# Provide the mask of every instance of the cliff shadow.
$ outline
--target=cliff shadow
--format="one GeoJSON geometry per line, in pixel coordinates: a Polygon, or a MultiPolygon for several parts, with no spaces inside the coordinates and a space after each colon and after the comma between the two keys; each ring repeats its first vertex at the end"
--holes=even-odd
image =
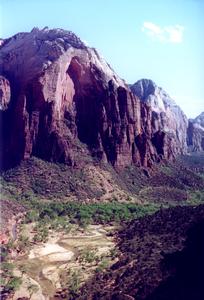
{"type": "Polygon", "coordinates": [[[204,300],[204,220],[203,220],[192,227],[188,232],[188,237],[186,242],[186,246],[183,251],[179,252],[175,252],[170,254],[164,254],[164,260],[162,263],[162,267],[164,272],[170,272],[171,276],[165,281],[160,284],[151,295],[146,298],[146,300],[204,300]]]}

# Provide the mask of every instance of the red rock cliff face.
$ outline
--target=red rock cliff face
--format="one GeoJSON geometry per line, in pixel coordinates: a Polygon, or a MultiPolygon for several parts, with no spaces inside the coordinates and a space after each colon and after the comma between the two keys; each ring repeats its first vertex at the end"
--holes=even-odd
{"type": "Polygon", "coordinates": [[[20,33],[9,39],[3,41],[0,50],[0,69],[2,73],[0,80],[1,118],[3,126],[2,135],[3,146],[1,153],[2,168],[8,168],[33,155],[50,161],[66,163],[73,166],[83,164],[83,158],[90,155],[95,156],[116,166],[122,167],[132,164],[149,166],[162,156],[169,158],[182,151],[182,145],[170,140],[163,131],[153,132],[151,120],[152,110],[150,106],[140,101],[138,97],[133,94],[123,80],[119,78],[94,48],[87,47],[73,33],[59,29],[51,30],[45,28],[41,30],[35,28],[29,33],[20,33]]]}

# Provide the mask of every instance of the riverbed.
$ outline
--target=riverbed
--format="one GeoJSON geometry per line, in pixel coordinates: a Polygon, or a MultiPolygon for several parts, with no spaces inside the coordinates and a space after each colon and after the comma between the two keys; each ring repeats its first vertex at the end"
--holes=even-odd
{"type": "Polygon", "coordinates": [[[74,271],[80,272],[81,284],[83,284],[88,278],[94,274],[94,270],[98,267],[96,262],[90,263],[79,259],[80,253],[84,253],[87,255],[91,250],[95,256],[99,257],[99,261],[105,257],[109,261],[109,265],[113,262],[110,256],[110,250],[115,247],[114,238],[108,234],[116,228],[110,226],[94,225],[89,225],[85,230],[79,229],[71,233],[58,232],[50,231],[48,239],[45,243],[39,243],[33,244],[27,252],[22,256],[17,257],[16,262],[16,275],[21,276],[23,283],[18,291],[17,290],[12,299],[16,300],[20,297],[27,297],[32,300],[44,300],[63,299],[59,297],[59,291],[63,289],[67,286],[68,274],[74,271]],[[35,286],[34,291],[29,286],[35,286]],[[54,297],[58,291],[58,298],[54,297]]]}

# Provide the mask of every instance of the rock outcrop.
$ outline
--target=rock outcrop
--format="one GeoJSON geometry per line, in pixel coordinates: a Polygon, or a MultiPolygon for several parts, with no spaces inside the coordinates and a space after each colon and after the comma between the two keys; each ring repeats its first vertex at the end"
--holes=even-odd
{"type": "Polygon", "coordinates": [[[197,152],[204,151],[204,112],[202,112],[199,116],[194,119],[190,119],[189,122],[188,128],[187,141],[189,148],[190,152],[191,151],[197,152]]]}
{"type": "Polygon", "coordinates": [[[1,168],[6,169],[17,164],[23,159],[28,158],[33,155],[46,160],[65,163],[72,166],[82,166],[85,157],[91,157],[95,156],[101,160],[110,162],[114,166],[123,167],[131,164],[149,166],[163,156],[167,159],[185,151],[185,143],[182,135],[185,130],[185,118],[180,110],[167,102],[163,102],[165,113],[162,109],[158,111],[146,101],[140,101],[139,97],[133,94],[127,84],[121,80],[94,48],[87,47],[73,32],[57,29],[49,30],[46,26],[42,31],[35,27],[30,33],[19,33],[8,39],[1,41],[0,52],[0,68],[2,76],[0,80],[1,102],[2,137],[1,160],[3,164],[1,168]],[[177,117],[181,117],[182,121],[174,122],[177,117]],[[171,115],[171,122],[167,121],[171,115]]]}
{"type": "Polygon", "coordinates": [[[187,135],[188,119],[180,108],[175,102],[163,89],[159,87],[151,80],[143,79],[138,81],[134,84],[130,86],[133,93],[141,99],[146,104],[151,107],[151,116],[150,114],[152,133],[152,140],[154,144],[158,149],[158,151],[166,157],[173,155],[182,154],[186,153],[187,149],[186,136],[187,135]],[[162,136],[164,140],[162,144],[161,140],[162,136]]]}
{"type": "Polygon", "coordinates": [[[11,94],[10,89],[10,85],[8,80],[2,76],[0,76],[0,110],[4,111],[5,110],[8,108],[8,105],[10,101],[11,94]]]}

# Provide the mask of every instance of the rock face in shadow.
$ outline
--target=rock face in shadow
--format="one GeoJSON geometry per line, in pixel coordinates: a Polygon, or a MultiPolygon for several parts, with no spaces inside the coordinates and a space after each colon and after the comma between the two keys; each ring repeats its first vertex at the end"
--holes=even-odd
{"type": "MultiPolygon", "coordinates": [[[[1,150],[2,164],[1,168],[6,169],[33,155],[46,160],[65,163],[71,166],[83,166],[84,157],[96,156],[100,160],[107,161],[117,167],[123,167],[131,164],[148,166],[164,157],[168,159],[186,150],[182,137],[175,139],[175,135],[182,135],[184,131],[178,132],[173,122],[168,123],[165,116],[161,117],[150,105],[133,94],[126,83],[121,80],[94,48],[87,47],[74,33],[60,29],[49,30],[47,27],[42,30],[35,28],[29,33],[19,33],[12,37],[1,41],[0,52],[0,68],[2,75],[0,83],[1,95],[3,95],[1,100],[2,138],[4,146],[1,150]],[[169,130],[172,134],[167,134],[168,126],[172,126],[169,130]],[[162,121],[166,125],[161,125],[162,121]]],[[[168,104],[166,110],[171,110],[168,104]]],[[[184,115],[179,112],[179,117],[184,115]]]]}
{"type": "Polygon", "coordinates": [[[166,281],[162,282],[150,296],[145,299],[148,300],[169,300],[173,299],[178,300],[182,299],[189,300],[202,300],[204,296],[204,288],[203,284],[204,278],[204,259],[203,255],[204,251],[204,219],[203,221],[195,225],[190,229],[188,233],[188,237],[186,241],[186,246],[183,251],[179,251],[172,254],[166,255],[164,263],[165,268],[171,270],[172,276],[167,279],[166,281]]]}
{"type": "Polygon", "coordinates": [[[204,151],[204,112],[202,112],[199,116],[194,119],[190,119],[189,122],[188,129],[187,142],[190,150],[196,152],[204,151]]]}

